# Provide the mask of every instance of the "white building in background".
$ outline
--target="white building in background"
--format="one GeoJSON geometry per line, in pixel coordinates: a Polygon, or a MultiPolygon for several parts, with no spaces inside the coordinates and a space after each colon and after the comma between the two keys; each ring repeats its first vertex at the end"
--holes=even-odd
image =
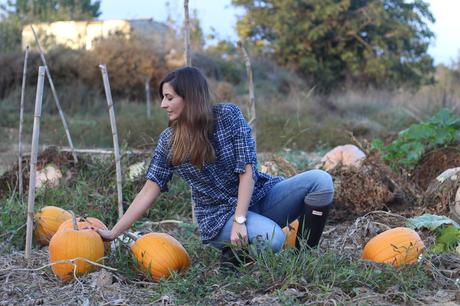
{"type": "MultiPolygon", "coordinates": [[[[168,30],[168,26],[166,24],[154,21],[151,19],[122,20],[88,21],[64,21],[48,23],[38,23],[32,25],[40,38],[40,42],[46,50],[58,45],[74,49],[84,49],[89,50],[93,48],[94,43],[97,39],[106,38],[112,35],[121,35],[128,39],[134,35],[147,39],[155,41],[161,44],[168,30]]],[[[25,25],[22,31],[22,48],[24,49],[28,46],[35,46],[35,39],[30,25],[25,25]]]]}

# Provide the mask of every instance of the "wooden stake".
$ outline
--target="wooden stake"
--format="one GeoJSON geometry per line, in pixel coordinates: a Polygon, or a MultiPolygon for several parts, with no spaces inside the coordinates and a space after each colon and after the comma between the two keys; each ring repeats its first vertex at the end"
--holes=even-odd
{"type": "Polygon", "coordinates": [[[146,99],[147,113],[147,117],[150,118],[151,116],[151,100],[150,85],[151,77],[146,77],[145,82],[146,99]]]}
{"type": "Polygon", "coordinates": [[[41,65],[39,68],[36,94],[34,118],[32,142],[31,148],[30,167],[30,171],[29,188],[28,197],[27,220],[26,240],[25,249],[25,258],[29,259],[31,254],[32,242],[33,226],[34,210],[36,175],[36,166],[37,160],[39,139],[40,129],[40,122],[42,103],[44,82],[46,67],[41,65]]]}
{"type": "Polygon", "coordinates": [[[253,77],[252,68],[248,52],[244,46],[241,41],[238,41],[238,46],[240,49],[242,53],[245,62],[246,70],[248,78],[249,96],[249,109],[250,117],[249,124],[251,127],[254,140],[256,140],[256,116],[255,99],[254,92],[253,77]]]}
{"type": "Polygon", "coordinates": [[[186,66],[190,67],[191,65],[191,55],[190,34],[190,25],[189,10],[188,5],[189,1],[188,0],[184,0],[184,44],[185,50],[184,57],[186,65],[186,66]]]}
{"type": "MultiPolygon", "coordinates": [[[[76,154],[77,153],[86,154],[109,154],[113,155],[114,151],[112,150],[100,149],[75,149],[76,154]]],[[[125,150],[122,154],[129,155],[151,155],[151,150],[125,150]]],[[[42,145],[38,151],[42,151],[47,149],[51,147],[55,148],[60,152],[71,152],[71,150],[69,147],[65,147],[42,145]]],[[[27,156],[27,152],[25,155],[27,156]]]]}
{"type": "Polygon", "coordinates": [[[61,120],[63,124],[69,145],[72,149],[72,153],[74,161],[76,164],[78,162],[77,157],[77,156],[74,151],[74,147],[66,120],[60,104],[59,99],[56,92],[53,81],[50,74],[49,69],[47,65],[43,50],[38,39],[38,37],[32,25],[31,26],[32,30],[38,47],[43,65],[46,67],[46,72],[50,85],[55,102],[58,109],[61,120]]]}
{"type": "MultiPolygon", "coordinates": [[[[184,0],[184,50],[185,48],[184,57],[186,65],[186,66],[191,67],[191,55],[190,34],[190,25],[189,10],[188,5],[189,1],[188,0],[184,0]]],[[[197,224],[195,213],[195,204],[193,200],[192,189],[191,192],[192,214],[192,222],[193,224],[197,224]]]]}
{"type": "Polygon", "coordinates": [[[112,130],[113,137],[114,151],[116,166],[116,178],[118,198],[118,210],[119,220],[123,215],[122,189],[122,184],[121,161],[120,152],[118,138],[116,122],[114,109],[107,69],[105,63],[98,66],[101,70],[108,106],[111,126],[112,130]]]}
{"type": "Polygon", "coordinates": [[[22,136],[23,122],[24,104],[25,88],[26,84],[27,66],[29,50],[29,46],[27,46],[25,52],[24,62],[23,69],[23,74],[21,91],[20,110],[19,134],[18,147],[18,169],[19,191],[19,197],[22,204],[23,202],[23,181],[22,158],[23,153],[22,150],[22,136]]]}

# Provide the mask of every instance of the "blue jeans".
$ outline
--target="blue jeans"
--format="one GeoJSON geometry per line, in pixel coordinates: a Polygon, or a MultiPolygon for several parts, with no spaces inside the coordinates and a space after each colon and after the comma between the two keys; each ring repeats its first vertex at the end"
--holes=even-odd
{"type": "MultiPolygon", "coordinates": [[[[309,170],[284,180],[275,185],[266,196],[249,208],[246,224],[250,244],[257,244],[257,249],[270,245],[274,252],[278,252],[283,247],[285,239],[285,235],[281,228],[303,215],[305,203],[315,207],[321,207],[330,204],[333,199],[333,184],[331,176],[327,172],[320,170],[309,170]]],[[[212,246],[221,249],[230,243],[230,238],[233,221],[233,215],[226,223],[217,237],[209,242],[212,246]]]]}

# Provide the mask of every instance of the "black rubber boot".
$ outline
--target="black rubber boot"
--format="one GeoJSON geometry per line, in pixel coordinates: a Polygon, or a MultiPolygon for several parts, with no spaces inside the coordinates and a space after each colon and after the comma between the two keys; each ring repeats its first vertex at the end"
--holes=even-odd
{"type": "Polygon", "coordinates": [[[240,263],[235,255],[235,254],[231,247],[224,247],[222,250],[220,261],[220,267],[221,271],[226,271],[224,272],[231,271],[236,271],[237,269],[240,265],[240,263]]]}
{"type": "Polygon", "coordinates": [[[220,261],[220,270],[223,272],[237,272],[238,268],[252,261],[249,255],[247,250],[243,249],[239,249],[235,247],[226,246],[222,250],[220,261]]]}
{"type": "Polygon", "coordinates": [[[299,218],[299,225],[297,233],[296,246],[297,250],[301,248],[301,239],[310,248],[316,247],[319,243],[328,215],[330,209],[333,203],[320,207],[313,207],[309,205],[305,205],[304,210],[304,215],[299,218]]]}

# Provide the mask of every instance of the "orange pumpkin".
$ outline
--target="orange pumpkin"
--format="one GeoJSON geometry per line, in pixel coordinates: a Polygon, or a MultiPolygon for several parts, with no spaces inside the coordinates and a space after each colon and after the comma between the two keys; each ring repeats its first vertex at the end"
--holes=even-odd
{"type": "MultiPolygon", "coordinates": [[[[78,229],[102,229],[107,230],[108,228],[103,222],[96,218],[92,217],[82,218],[78,217],[77,219],[76,217],[77,225],[78,229]]],[[[70,219],[65,221],[59,226],[58,231],[69,229],[73,229],[73,221],[74,220],[70,219]]],[[[107,255],[110,251],[110,245],[111,245],[109,241],[105,241],[104,244],[105,254],[107,255]]]]}
{"type": "Polygon", "coordinates": [[[296,238],[299,225],[299,223],[298,219],[296,219],[287,226],[282,229],[285,234],[286,234],[286,239],[284,244],[284,248],[295,247],[296,242],[296,238]]]}
{"type": "Polygon", "coordinates": [[[47,245],[52,237],[56,232],[61,224],[65,221],[71,219],[71,213],[61,208],[54,206],[46,206],[39,210],[35,215],[35,228],[34,232],[36,239],[40,245],[47,245]]]}
{"type": "Polygon", "coordinates": [[[170,276],[171,272],[175,271],[179,272],[187,270],[190,264],[189,255],[181,244],[176,239],[169,235],[164,233],[149,233],[137,239],[131,247],[131,250],[136,259],[137,263],[141,270],[145,271],[151,276],[153,280],[158,281],[162,278],[170,276]]]}
{"type": "Polygon", "coordinates": [[[52,265],[52,271],[58,278],[65,282],[73,279],[74,275],[79,275],[93,271],[99,267],[83,260],[76,260],[72,263],[56,263],[64,260],[71,260],[77,258],[84,258],[94,262],[100,261],[104,255],[104,245],[102,239],[96,231],[89,229],[78,229],[78,228],[75,218],[74,220],[74,227],[71,229],[64,229],[56,233],[52,238],[49,244],[49,256],[50,262],[55,264],[52,265]]]}
{"type": "Polygon", "coordinates": [[[416,263],[418,257],[425,247],[423,242],[418,234],[413,229],[402,227],[398,227],[383,232],[371,239],[365,246],[363,250],[362,257],[364,259],[376,262],[384,263],[388,263],[398,267],[405,264],[412,264],[416,263]]]}

